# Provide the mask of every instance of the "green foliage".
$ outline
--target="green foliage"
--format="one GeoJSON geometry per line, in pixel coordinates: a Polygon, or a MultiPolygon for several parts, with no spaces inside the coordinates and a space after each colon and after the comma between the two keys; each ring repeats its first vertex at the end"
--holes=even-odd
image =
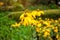
{"type": "Polygon", "coordinates": [[[45,5],[37,5],[35,6],[28,6],[27,10],[28,9],[31,10],[42,9],[40,10],[45,10],[49,9],[49,7],[45,5]]]}
{"type": "Polygon", "coordinates": [[[19,3],[17,3],[15,4],[16,8],[15,7],[14,11],[20,11],[25,9],[23,5],[19,3]]]}
{"type": "Polygon", "coordinates": [[[18,28],[14,28],[10,26],[16,22],[15,20],[12,20],[6,16],[7,17],[1,17],[0,20],[0,40],[36,40],[36,32],[34,27],[28,26],[24,26],[22,25],[18,28]]]}
{"type": "Polygon", "coordinates": [[[36,40],[36,38],[33,37],[37,37],[36,36],[35,32],[36,33],[33,27],[29,26],[22,26],[24,25],[20,26],[20,28],[15,28],[13,31],[12,29],[13,33],[12,31],[13,36],[12,34],[12,40],[14,39],[15,40],[34,40],[35,39],[36,40]]]}
{"type": "Polygon", "coordinates": [[[5,16],[9,14],[11,12],[5,11],[6,12],[0,11],[0,12],[0,18],[5,16]]]}
{"type": "Polygon", "coordinates": [[[51,4],[49,5],[50,9],[58,9],[58,8],[55,4],[51,4]]]}
{"type": "Polygon", "coordinates": [[[60,18],[60,13],[57,14],[51,13],[47,14],[40,16],[44,19],[45,18],[49,18],[56,19],[60,18]]]}
{"type": "Polygon", "coordinates": [[[0,40],[12,40],[9,38],[11,38],[10,34],[11,36],[10,32],[11,33],[10,29],[10,25],[13,23],[15,23],[15,21],[13,21],[7,18],[8,17],[2,17],[4,18],[0,18],[0,40]]]}
{"type": "Polygon", "coordinates": [[[43,1],[45,0],[40,0],[40,4],[47,5],[48,4],[48,0],[43,1]]]}

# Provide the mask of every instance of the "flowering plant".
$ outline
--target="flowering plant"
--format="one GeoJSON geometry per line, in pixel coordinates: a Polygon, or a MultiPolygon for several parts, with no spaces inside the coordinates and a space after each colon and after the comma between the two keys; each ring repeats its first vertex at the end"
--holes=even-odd
{"type": "Polygon", "coordinates": [[[58,37],[59,39],[59,31],[58,33],[59,29],[58,29],[60,25],[60,18],[58,18],[58,20],[51,19],[47,18],[46,17],[44,21],[41,17],[43,14],[44,16],[44,11],[42,11],[38,9],[39,10],[28,11],[30,10],[25,10],[22,14],[19,19],[20,21],[17,23],[10,25],[13,27],[20,27],[22,25],[26,26],[31,25],[33,26],[31,27],[35,27],[38,38],[39,36],[41,40],[42,37],[42,40],[59,40],[58,37]],[[43,39],[43,38],[44,38],[45,39],[43,39]],[[46,38],[47,38],[48,39],[46,39],[46,38]]]}

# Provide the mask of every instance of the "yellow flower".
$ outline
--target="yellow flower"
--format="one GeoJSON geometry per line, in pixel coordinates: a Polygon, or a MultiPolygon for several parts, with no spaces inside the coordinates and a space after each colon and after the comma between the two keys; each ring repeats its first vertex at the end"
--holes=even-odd
{"type": "Polygon", "coordinates": [[[45,25],[43,29],[45,30],[47,27],[45,25]]]}
{"type": "Polygon", "coordinates": [[[42,16],[40,15],[45,13],[43,11],[37,11],[37,15],[36,13],[37,16],[42,16]]]}
{"type": "Polygon", "coordinates": [[[49,33],[45,31],[43,36],[45,37],[50,36],[50,33],[49,33]]]}
{"type": "Polygon", "coordinates": [[[10,25],[13,27],[15,27],[15,24],[10,25]]]}
{"type": "Polygon", "coordinates": [[[47,30],[45,29],[42,30],[43,32],[47,30]]]}
{"type": "Polygon", "coordinates": [[[44,11],[40,11],[41,14],[44,14],[44,11]]]}
{"type": "Polygon", "coordinates": [[[35,9],[33,12],[32,10],[31,16],[32,14],[33,18],[37,18],[35,17],[37,13],[37,11],[35,9]]]}
{"type": "Polygon", "coordinates": [[[28,15],[27,13],[27,17],[31,18],[33,20],[34,19],[31,14],[30,12],[28,15]]]}
{"type": "Polygon", "coordinates": [[[55,31],[57,34],[58,30],[59,29],[54,29],[54,33],[55,31]]]}
{"type": "Polygon", "coordinates": [[[40,14],[44,14],[44,11],[39,10],[38,8],[37,11],[38,12],[40,12],[40,14]]]}
{"type": "Polygon", "coordinates": [[[50,33],[50,29],[45,30],[50,33]]]}
{"type": "Polygon", "coordinates": [[[52,20],[51,18],[51,22],[54,22],[53,18],[52,20]]]}
{"type": "Polygon", "coordinates": [[[39,16],[41,16],[41,12],[39,10],[36,15],[39,16]]]}
{"type": "Polygon", "coordinates": [[[55,20],[55,22],[58,22],[58,20],[55,20]]]}
{"type": "Polygon", "coordinates": [[[13,27],[19,27],[20,25],[20,23],[16,23],[11,25],[13,27]]]}
{"type": "Polygon", "coordinates": [[[36,25],[38,26],[36,27],[41,27],[41,23],[40,23],[36,25]]]}
{"type": "Polygon", "coordinates": [[[51,26],[49,25],[51,24],[46,21],[43,22],[43,23],[48,26],[51,26]]]}
{"type": "Polygon", "coordinates": [[[59,38],[59,35],[57,33],[56,38],[59,38]]]}
{"type": "Polygon", "coordinates": [[[20,17],[20,19],[24,18],[24,14],[23,13],[20,17]]]}
{"type": "Polygon", "coordinates": [[[31,24],[32,19],[30,17],[26,17],[25,20],[29,23],[27,24],[31,24]]]}
{"type": "Polygon", "coordinates": [[[26,18],[24,18],[24,20],[22,24],[25,26],[28,25],[28,22],[26,18]]]}
{"type": "Polygon", "coordinates": [[[28,22],[24,21],[22,24],[25,26],[29,25],[28,24],[28,22]]]}
{"type": "Polygon", "coordinates": [[[36,28],[36,32],[40,32],[40,28],[36,28]]]}
{"type": "Polygon", "coordinates": [[[36,23],[36,20],[31,20],[31,23],[34,24],[36,23]]]}

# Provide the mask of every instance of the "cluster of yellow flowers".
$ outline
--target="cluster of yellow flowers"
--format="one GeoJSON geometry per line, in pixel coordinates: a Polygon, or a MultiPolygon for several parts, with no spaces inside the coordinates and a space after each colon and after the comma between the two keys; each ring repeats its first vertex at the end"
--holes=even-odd
{"type": "Polygon", "coordinates": [[[34,26],[33,25],[37,26],[35,25],[40,26],[41,25],[39,21],[35,19],[37,18],[37,17],[42,15],[43,13],[44,15],[44,12],[39,10],[40,9],[36,10],[35,10],[31,12],[27,10],[21,15],[19,19],[20,21],[20,22],[15,24],[14,26],[14,24],[11,26],[16,27],[17,27],[21,25],[21,24],[25,26],[30,25],[34,26]]]}
{"type": "Polygon", "coordinates": [[[44,15],[44,12],[40,10],[28,11],[29,10],[26,11],[21,15],[19,19],[21,21],[18,23],[13,24],[10,26],[15,27],[19,27],[21,25],[27,26],[28,25],[36,26],[36,32],[38,32],[38,36],[41,36],[43,33],[43,37],[48,37],[52,40],[53,39],[49,36],[51,36],[51,32],[54,32],[53,35],[55,32],[57,40],[59,38],[58,35],[59,37],[58,32],[58,26],[60,26],[60,18],[58,18],[58,20],[51,19],[47,18],[44,19],[46,20],[41,20],[43,19],[39,16],[44,15]],[[38,18],[38,19],[37,20],[37,18],[38,18]]]}

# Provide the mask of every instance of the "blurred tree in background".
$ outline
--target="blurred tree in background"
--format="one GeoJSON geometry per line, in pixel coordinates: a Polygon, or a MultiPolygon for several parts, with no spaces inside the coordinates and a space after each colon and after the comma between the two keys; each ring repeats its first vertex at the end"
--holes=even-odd
{"type": "Polygon", "coordinates": [[[43,5],[48,5],[53,3],[52,7],[56,2],[56,0],[0,0],[0,10],[6,10],[4,11],[9,10],[23,10],[27,8],[29,6],[35,6],[36,5],[37,6],[42,4],[43,5]]]}
{"type": "MultiPolygon", "coordinates": [[[[4,11],[9,10],[14,10],[17,6],[24,7],[20,4],[22,3],[19,3],[19,0],[0,0],[0,5],[2,3],[4,4],[0,6],[1,7],[0,10],[6,10],[4,11]]],[[[22,0],[20,0],[20,1],[21,1],[22,0]]]]}

